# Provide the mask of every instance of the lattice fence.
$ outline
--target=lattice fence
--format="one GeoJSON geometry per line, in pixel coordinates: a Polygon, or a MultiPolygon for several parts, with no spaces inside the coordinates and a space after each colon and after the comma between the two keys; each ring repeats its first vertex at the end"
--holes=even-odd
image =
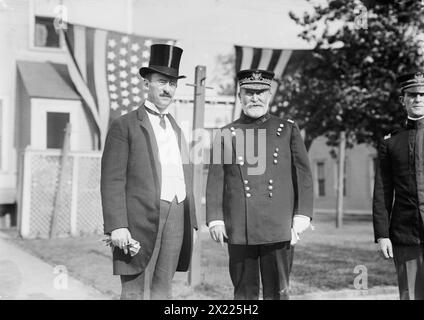
{"type": "Polygon", "coordinates": [[[96,233],[101,234],[103,230],[103,223],[100,194],[100,166],[101,152],[95,152],[84,153],[78,152],[69,152],[66,163],[63,188],[57,194],[59,182],[59,171],[61,155],[59,150],[45,150],[41,151],[27,150],[21,156],[20,193],[18,202],[19,222],[20,234],[25,238],[45,238],[49,236],[54,208],[55,197],[59,197],[57,215],[57,236],[61,237],[72,236],[77,236],[96,233]]]}

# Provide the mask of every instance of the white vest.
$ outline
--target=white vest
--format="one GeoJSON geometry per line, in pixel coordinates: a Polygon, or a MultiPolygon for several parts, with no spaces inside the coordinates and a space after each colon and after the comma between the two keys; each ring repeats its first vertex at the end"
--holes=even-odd
{"type": "MultiPolygon", "coordinates": [[[[186,188],[182,163],[181,155],[177,139],[177,135],[172,126],[168,118],[169,117],[164,117],[166,125],[166,129],[164,129],[159,125],[160,117],[149,113],[147,113],[155,135],[159,152],[159,160],[161,164],[161,172],[162,178],[160,199],[171,202],[176,197],[179,204],[186,198],[186,188]]],[[[145,107],[159,113],[159,111],[154,104],[147,100],[145,102],[145,107]]]]}

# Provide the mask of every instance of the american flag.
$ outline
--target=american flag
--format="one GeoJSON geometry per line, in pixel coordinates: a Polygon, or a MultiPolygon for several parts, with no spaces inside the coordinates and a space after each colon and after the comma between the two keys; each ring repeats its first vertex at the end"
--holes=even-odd
{"type": "MultiPolygon", "coordinates": [[[[246,46],[237,46],[236,44],[235,49],[236,60],[235,65],[235,72],[246,69],[259,69],[273,71],[275,75],[271,90],[273,94],[271,101],[272,105],[272,100],[278,87],[279,81],[284,75],[291,74],[296,71],[299,67],[311,54],[310,50],[277,49],[263,48],[258,48],[246,46]]],[[[234,113],[234,118],[238,118],[241,113],[241,105],[237,98],[234,113]]]]}
{"type": "Polygon", "coordinates": [[[102,147],[109,124],[114,119],[130,111],[137,109],[145,99],[145,92],[143,91],[142,80],[138,72],[139,68],[148,65],[150,54],[150,46],[154,43],[176,44],[174,40],[152,38],[72,24],[68,24],[64,34],[66,51],[68,58],[68,70],[71,78],[99,132],[100,138],[99,145],[102,147]]]}

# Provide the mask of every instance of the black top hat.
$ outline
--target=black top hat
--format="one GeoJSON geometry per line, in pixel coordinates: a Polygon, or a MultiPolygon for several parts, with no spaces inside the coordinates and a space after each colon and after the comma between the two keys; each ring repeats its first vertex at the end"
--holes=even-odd
{"type": "Polygon", "coordinates": [[[163,74],[170,77],[179,79],[187,77],[178,75],[180,61],[183,50],[180,48],[175,46],[164,44],[153,44],[151,47],[150,59],[148,67],[143,67],[139,69],[139,74],[143,77],[150,73],[158,73],[163,74]]]}

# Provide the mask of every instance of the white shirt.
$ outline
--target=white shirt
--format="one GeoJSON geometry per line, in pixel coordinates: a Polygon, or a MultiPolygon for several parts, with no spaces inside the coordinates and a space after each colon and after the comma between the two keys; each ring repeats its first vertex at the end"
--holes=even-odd
{"type": "MultiPolygon", "coordinates": [[[[186,188],[181,156],[176,134],[167,116],[164,119],[167,127],[164,130],[160,125],[160,117],[149,113],[147,113],[155,135],[159,152],[159,160],[161,164],[161,172],[162,178],[160,199],[171,202],[176,197],[179,204],[186,198],[186,188]]],[[[145,107],[156,112],[161,113],[153,103],[147,100],[145,102],[145,107]]]]}

